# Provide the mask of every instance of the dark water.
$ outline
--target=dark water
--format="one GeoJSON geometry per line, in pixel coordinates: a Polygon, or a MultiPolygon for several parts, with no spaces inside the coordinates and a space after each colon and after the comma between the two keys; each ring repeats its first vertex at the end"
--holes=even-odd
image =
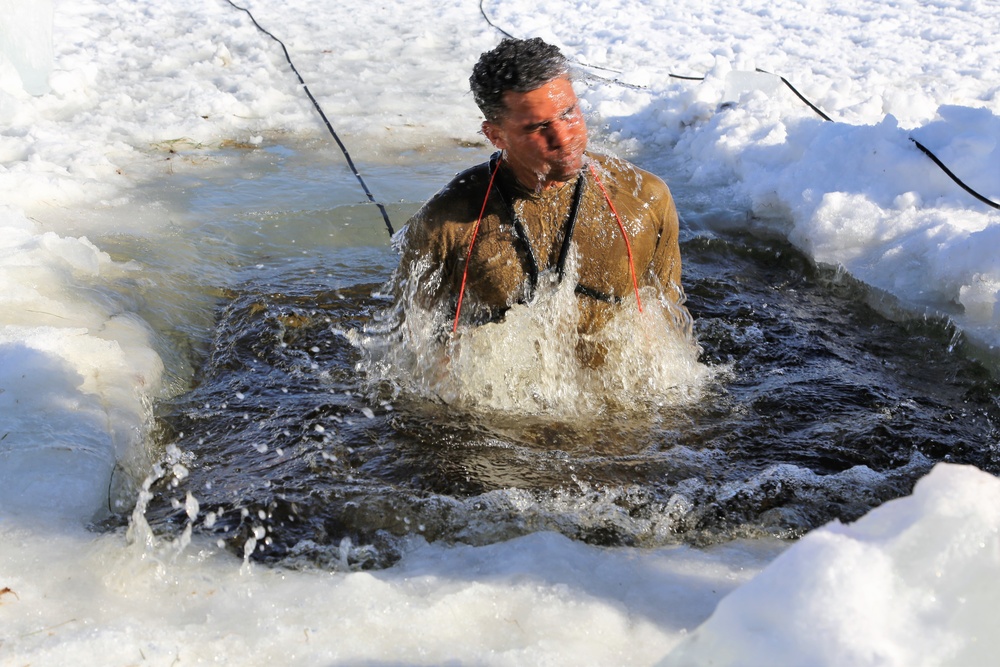
{"type": "Polygon", "coordinates": [[[160,441],[174,445],[146,513],[153,528],[164,533],[180,532],[188,522],[184,503],[188,492],[201,503],[194,530],[218,536],[238,554],[289,565],[380,567],[395,562],[411,537],[482,544],[538,530],[554,530],[593,544],[651,546],[680,542],[702,545],[741,536],[774,535],[792,538],[835,518],[850,522],[884,501],[909,493],[915,481],[938,460],[971,464],[994,473],[1000,470],[998,385],[983,368],[969,359],[953,329],[942,320],[889,321],[865,305],[865,293],[831,273],[819,272],[788,245],[746,237],[700,236],[683,243],[686,289],[705,363],[723,370],[697,404],[573,423],[551,418],[494,415],[458,410],[430,400],[367,387],[355,369],[360,353],[337,331],[363,327],[386,303],[374,295],[394,260],[385,247],[337,250],[295,268],[263,273],[232,290],[220,304],[212,348],[190,392],[159,406],[160,441]],[[331,262],[361,263],[378,268],[332,288],[323,269],[331,262]]]}

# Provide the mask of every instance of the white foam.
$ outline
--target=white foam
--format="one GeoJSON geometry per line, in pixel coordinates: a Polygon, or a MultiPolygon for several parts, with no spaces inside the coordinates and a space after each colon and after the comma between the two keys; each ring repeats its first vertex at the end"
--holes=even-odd
{"type": "Polygon", "coordinates": [[[696,400],[714,373],[698,361],[699,348],[692,333],[690,315],[648,289],[642,299],[645,306],[641,313],[634,298],[625,300],[602,331],[582,337],[578,334],[579,302],[575,294],[575,262],[570,261],[565,278],[557,284],[542,284],[532,303],[514,305],[500,321],[461,329],[442,343],[439,333],[451,314],[422,310],[411,293],[405,321],[396,324],[393,318],[403,317],[398,310],[387,312],[379,325],[365,336],[354,330],[345,334],[366,356],[358,366],[373,384],[387,380],[404,390],[463,409],[491,410],[518,414],[547,415],[576,420],[628,411],[647,411],[652,406],[668,404],[680,405],[696,400]],[[577,347],[583,340],[600,352],[582,359],[577,347]]]}

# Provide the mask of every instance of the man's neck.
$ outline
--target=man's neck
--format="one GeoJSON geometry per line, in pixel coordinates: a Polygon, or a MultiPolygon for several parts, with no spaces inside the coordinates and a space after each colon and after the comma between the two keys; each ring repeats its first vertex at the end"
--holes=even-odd
{"type": "Polygon", "coordinates": [[[575,181],[580,172],[572,175],[569,179],[563,180],[549,180],[533,172],[525,174],[521,173],[511,165],[509,163],[505,163],[514,179],[520,187],[529,192],[538,193],[561,188],[567,184],[575,181]]]}

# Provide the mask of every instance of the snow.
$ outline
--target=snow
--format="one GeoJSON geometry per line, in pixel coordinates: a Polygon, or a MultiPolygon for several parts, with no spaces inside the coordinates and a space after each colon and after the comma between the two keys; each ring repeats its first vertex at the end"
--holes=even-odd
{"type": "MultiPolygon", "coordinates": [[[[6,664],[327,664],[657,664],[883,665],[986,664],[999,647],[991,628],[1000,548],[999,481],[978,470],[939,464],[910,496],[881,506],[855,524],[820,527],[789,548],[761,542],[716,549],[603,550],[544,533],[489,547],[420,546],[399,565],[379,574],[299,572],[244,566],[207,544],[159,544],[134,523],[131,537],[86,532],[84,525],[105,512],[117,486],[152,465],[147,435],[152,401],[176,390],[184,371],[166,354],[140,304],[150,287],[142,257],[120,257],[88,240],[126,232],[163,251],[165,264],[193,253],[180,231],[190,224],[179,201],[149,196],[166,181],[186,183],[224,167],[213,148],[324,144],[330,138],[276,45],[225,1],[2,0],[0,6],[0,524],[0,658],[6,664]]],[[[990,0],[827,3],[822,0],[748,0],[730,3],[557,0],[545,4],[485,1],[481,10],[503,30],[522,37],[543,36],[577,62],[578,87],[595,143],[667,177],[692,233],[735,225],[787,238],[817,263],[839,267],[906,313],[946,314],[991,360],[1000,341],[1000,213],[959,188],[914,145],[917,139],[982,196],[1000,203],[1000,46],[994,37],[1000,6],[990,0]],[[833,120],[824,121],[776,77],[783,76],[833,120]]],[[[255,0],[247,3],[260,23],[284,40],[300,72],[358,161],[370,167],[483,143],[466,78],[476,57],[500,38],[474,1],[383,3],[255,0]]],[[[375,180],[371,184],[383,200],[415,199],[375,180]]],[[[177,316],[197,320],[197,302],[178,297],[177,316]]]]}

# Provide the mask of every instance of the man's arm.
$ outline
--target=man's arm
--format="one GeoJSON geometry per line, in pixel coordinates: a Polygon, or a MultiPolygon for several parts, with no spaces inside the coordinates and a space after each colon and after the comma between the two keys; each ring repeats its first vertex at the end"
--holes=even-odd
{"type": "Polygon", "coordinates": [[[648,200],[655,224],[658,229],[658,236],[650,268],[659,281],[664,293],[676,303],[683,302],[683,291],[681,285],[681,270],[682,264],[679,243],[679,220],[674,201],[669,189],[661,179],[651,176],[646,179],[649,183],[650,192],[648,200]]]}
{"type": "Polygon", "coordinates": [[[393,278],[393,296],[406,308],[416,306],[429,310],[443,306],[453,315],[466,254],[490,182],[488,163],[483,163],[457,174],[448,185],[432,197],[407,223],[400,235],[398,247],[402,256],[393,278]]]}
{"type": "Polygon", "coordinates": [[[440,300],[444,291],[444,275],[446,268],[446,253],[437,228],[432,223],[434,214],[429,202],[423,206],[406,224],[399,234],[398,247],[400,254],[400,260],[390,281],[390,291],[395,301],[407,309],[415,305],[427,310],[432,309],[440,300]]]}

